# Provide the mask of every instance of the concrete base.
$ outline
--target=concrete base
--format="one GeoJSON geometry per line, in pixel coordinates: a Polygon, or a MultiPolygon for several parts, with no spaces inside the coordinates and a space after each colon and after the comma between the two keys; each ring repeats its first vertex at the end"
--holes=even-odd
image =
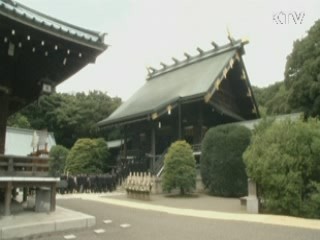
{"type": "Polygon", "coordinates": [[[246,204],[247,212],[250,213],[258,214],[259,212],[259,203],[258,198],[253,196],[250,196],[246,198],[246,204]]]}
{"type": "Polygon", "coordinates": [[[50,210],[50,205],[51,195],[50,188],[38,188],[36,191],[35,209],[36,212],[49,212],[50,210]]]}
{"type": "Polygon", "coordinates": [[[93,226],[96,224],[96,220],[94,216],[92,216],[60,207],[57,207],[55,212],[45,213],[27,212],[23,212],[19,214],[0,218],[0,240],[15,238],[23,238],[34,235],[59,231],[62,231],[70,229],[88,228],[93,226]]]}

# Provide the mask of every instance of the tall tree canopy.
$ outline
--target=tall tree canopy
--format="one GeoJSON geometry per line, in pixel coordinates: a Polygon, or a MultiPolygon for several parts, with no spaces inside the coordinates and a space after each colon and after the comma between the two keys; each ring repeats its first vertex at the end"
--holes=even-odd
{"type": "MultiPolygon", "coordinates": [[[[26,107],[18,114],[27,118],[31,128],[38,129],[47,129],[50,131],[54,132],[57,143],[70,149],[77,139],[86,137],[93,138],[109,135],[116,137],[115,130],[113,129],[106,132],[99,132],[96,125],[97,122],[109,116],[121,103],[121,98],[113,98],[102,92],[98,91],[92,91],[87,94],[83,93],[67,94],[56,93],[51,95],[44,95],[36,102],[26,107]]],[[[16,125],[17,120],[21,121],[21,117],[13,116],[9,125],[16,125]]]]}
{"type": "Polygon", "coordinates": [[[289,91],[289,105],[293,108],[304,112],[306,116],[316,116],[320,114],[320,19],[309,29],[307,36],[294,42],[293,51],[288,57],[285,72],[285,82],[286,86],[289,91]]]}
{"type": "Polygon", "coordinates": [[[27,117],[21,114],[21,113],[17,113],[9,117],[7,124],[9,126],[19,128],[23,128],[30,129],[31,127],[31,125],[27,117]]]}
{"type": "Polygon", "coordinates": [[[267,87],[260,88],[254,86],[253,89],[254,95],[256,99],[259,106],[260,113],[264,116],[265,115],[274,115],[290,113],[292,110],[289,105],[288,103],[288,99],[289,93],[285,86],[284,82],[282,80],[281,82],[277,82],[267,87]]]}

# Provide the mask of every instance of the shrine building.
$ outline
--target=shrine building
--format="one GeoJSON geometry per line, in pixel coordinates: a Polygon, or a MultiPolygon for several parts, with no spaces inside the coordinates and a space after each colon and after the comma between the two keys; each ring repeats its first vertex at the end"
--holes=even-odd
{"type": "Polygon", "coordinates": [[[242,40],[235,40],[230,38],[228,44],[221,46],[212,41],[212,49],[208,51],[197,48],[198,55],[192,56],[186,52],[183,61],[172,57],[172,64],[161,63],[162,69],[148,68],[148,76],[144,85],[108,117],[97,124],[101,128],[116,126],[122,128],[123,140],[120,156],[123,165],[128,165],[131,171],[150,171],[154,174],[159,174],[163,166],[164,156],[169,146],[176,140],[185,139],[193,148],[197,161],[201,153],[201,142],[207,130],[216,125],[260,118],[259,113],[242,56],[245,52],[244,45],[249,42],[242,40]]]}

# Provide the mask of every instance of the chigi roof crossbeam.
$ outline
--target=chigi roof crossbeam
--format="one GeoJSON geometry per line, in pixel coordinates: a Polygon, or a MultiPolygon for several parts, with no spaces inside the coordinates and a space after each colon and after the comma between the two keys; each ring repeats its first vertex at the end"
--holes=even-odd
{"type": "Polygon", "coordinates": [[[211,49],[207,51],[205,51],[199,47],[196,49],[198,53],[197,55],[192,56],[192,55],[188,53],[184,52],[185,59],[179,61],[176,57],[172,57],[172,59],[174,63],[172,64],[166,64],[162,62],[159,64],[163,67],[159,69],[157,69],[153,67],[149,67],[147,68],[148,72],[147,81],[151,80],[155,77],[159,76],[168,72],[173,71],[180,68],[208,58],[217,55],[221,54],[232,49],[235,49],[240,47],[242,50],[242,46],[248,43],[248,40],[241,39],[236,41],[234,40],[232,41],[228,44],[221,46],[214,42],[215,41],[211,42],[213,49],[211,49]]]}

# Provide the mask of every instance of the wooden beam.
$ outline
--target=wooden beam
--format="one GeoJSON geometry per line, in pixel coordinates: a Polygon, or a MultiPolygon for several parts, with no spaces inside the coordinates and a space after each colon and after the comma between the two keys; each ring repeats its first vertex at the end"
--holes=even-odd
{"type": "Polygon", "coordinates": [[[28,190],[28,188],[27,187],[23,187],[23,202],[27,202],[28,190]]]}
{"type": "Polygon", "coordinates": [[[127,126],[124,126],[123,130],[124,132],[124,145],[123,154],[125,161],[125,163],[124,163],[127,168],[127,160],[126,162],[127,158],[127,126]]]}
{"type": "Polygon", "coordinates": [[[219,102],[219,103],[211,101],[210,100],[210,104],[221,113],[238,120],[241,121],[246,120],[243,117],[236,112],[234,112],[231,108],[230,110],[229,106],[222,104],[224,103],[219,102]]]}
{"type": "Polygon", "coordinates": [[[10,181],[6,183],[5,195],[4,210],[4,216],[9,216],[11,213],[11,204],[12,188],[12,182],[10,181]]]}
{"type": "Polygon", "coordinates": [[[50,190],[51,189],[50,199],[51,197],[50,204],[50,210],[51,212],[55,211],[56,207],[56,183],[52,183],[50,190]]]}
{"type": "Polygon", "coordinates": [[[154,170],[155,163],[156,157],[156,127],[154,123],[152,121],[151,126],[152,124],[151,135],[151,146],[152,162],[152,169],[154,170]]]}
{"type": "Polygon", "coordinates": [[[8,118],[9,98],[8,94],[1,94],[0,92],[0,154],[4,154],[5,150],[5,146],[6,130],[7,118],[8,118]]]}
{"type": "Polygon", "coordinates": [[[199,103],[198,114],[198,128],[199,126],[198,132],[199,130],[198,134],[199,134],[196,144],[198,144],[202,142],[203,135],[202,128],[204,122],[203,117],[203,104],[201,103],[199,103]]]}
{"type": "Polygon", "coordinates": [[[179,101],[178,106],[178,139],[181,140],[182,138],[182,115],[181,104],[179,101]]]}

